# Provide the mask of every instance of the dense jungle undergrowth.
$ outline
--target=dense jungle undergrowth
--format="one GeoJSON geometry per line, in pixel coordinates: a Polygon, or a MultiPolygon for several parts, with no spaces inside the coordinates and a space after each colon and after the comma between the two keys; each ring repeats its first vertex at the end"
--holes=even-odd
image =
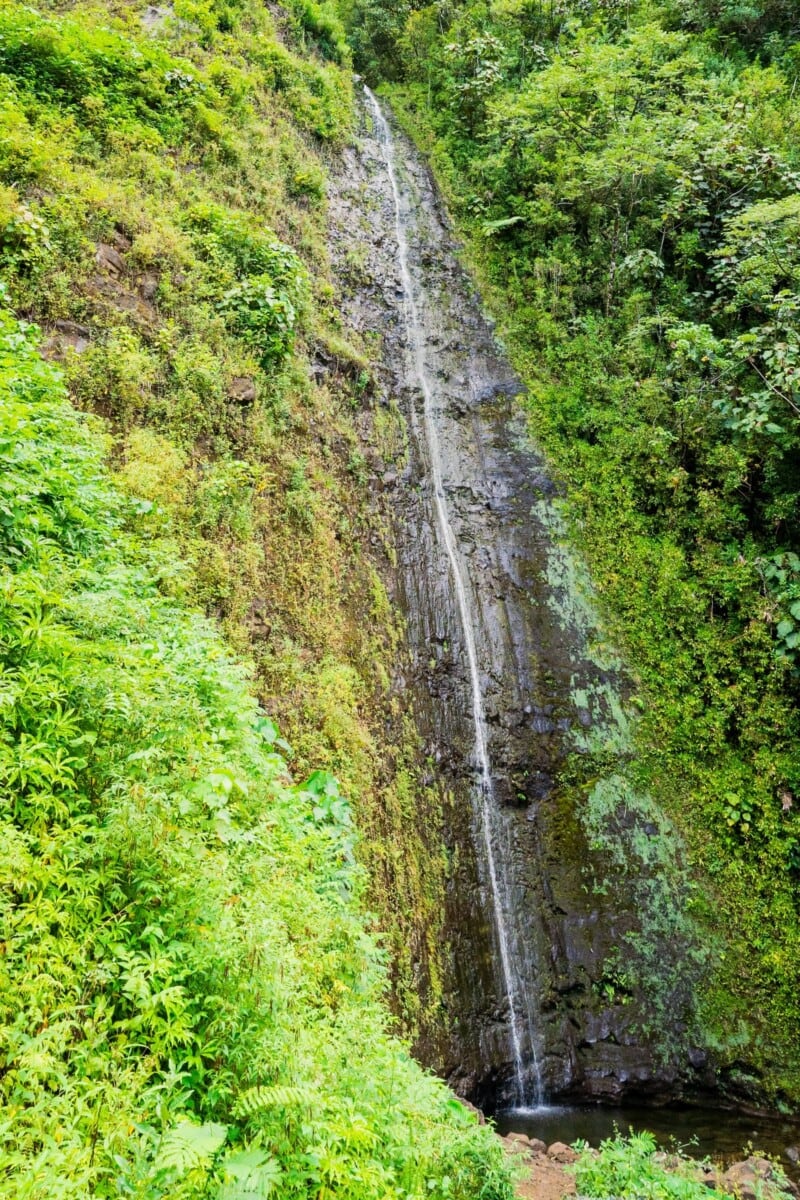
{"type": "MultiPolygon", "coordinates": [[[[597,596],[634,676],[640,714],[634,760],[618,763],[626,786],[653,795],[687,840],[694,887],[685,916],[705,930],[706,958],[691,1035],[712,1052],[731,1090],[795,1109],[800,1099],[800,525],[800,12],[792,0],[449,0],[423,5],[351,0],[344,8],[359,70],[385,87],[403,124],[429,155],[503,338],[527,386],[531,426],[567,489],[564,512],[595,580],[597,596]]],[[[609,986],[622,999],[638,987],[623,956],[609,986]]],[[[594,782],[577,761],[569,769],[577,797],[590,795],[594,782]]]]}
{"type": "Polygon", "coordinates": [[[499,1142],[391,1036],[387,981],[404,1029],[413,1034],[426,988],[435,1001],[438,892],[443,883],[436,798],[425,786],[412,717],[389,692],[389,668],[400,633],[373,559],[387,553],[380,513],[368,499],[367,479],[397,435],[387,411],[370,418],[368,359],[343,337],[326,259],[325,165],[351,129],[350,57],[335,15],[311,0],[266,8],[255,0],[180,0],[174,3],[0,5],[0,905],[0,1194],[33,1200],[89,1197],[399,1197],[508,1198],[511,1189],[499,1142]]]}

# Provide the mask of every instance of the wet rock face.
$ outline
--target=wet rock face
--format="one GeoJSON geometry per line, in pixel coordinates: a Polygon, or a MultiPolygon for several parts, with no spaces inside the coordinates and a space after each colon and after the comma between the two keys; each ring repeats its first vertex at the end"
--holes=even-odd
{"type": "MultiPolygon", "coordinates": [[[[638,1022],[635,1004],[610,1002],[598,986],[609,953],[636,921],[628,898],[595,896],[585,882],[591,852],[575,814],[555,783],[566,757],[592,730],[612,722],[626,685],[617,664],[592,650],[592,630],[575,621],[574,580],[558,573],[557,490],[528,438],[519,400],[520,384],[493,338],[492,329],[464,272],[430,175],[409,145],[395,133],[400,222],[407,243],[410,284],[425,339],[420,351],[432,398],[443,490],[474,625],[494,794],[493,848],[502,871],[503,918],[509,933],[515,1007],[525,1012],[523,1052],[531,1087],[538,1071],[547,1094],[616,1099],[631,1093],[663,1099],[677,1091],[691,1067],[657,1066],[651,1048],[632,1032],[638,1022]]],[[[443,1003],[428,1020],[415,1052],[461,1092],[489,1110],[515,1098],[507,987],[498,968],[497,926],[476,819],[473,711],[462,624],[432,494],[431,445],[426,435],[416,347],[410,344],[407,295],[398,271],[395,204],[384,155],[365,109],[360,145],[346,152],[331,198],[333,253],[341,268],[346,311],[353,330],[381,339],[383,369],[372,404],[399,404],[408,442],[375,479],[377,491],[390,493],[398,561],[389,583],[407,622],[407,653],[395,684],[413,692],[417,722],[449,805],[445,838],[450,867],[446,920],[449,941],[443,1003]]]]}

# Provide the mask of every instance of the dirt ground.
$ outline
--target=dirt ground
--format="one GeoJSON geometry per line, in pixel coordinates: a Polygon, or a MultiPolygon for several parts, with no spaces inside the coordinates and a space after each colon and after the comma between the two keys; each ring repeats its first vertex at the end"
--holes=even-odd
{"type": "Polygon", "coordinates": [[[557,1143],[547,1150],[543,1143],[532,1141],[520,1135],[513,1134],[501,1139],[519,1164],[520,1175],[517,1187],[517,1196],[522,1200],[561,1200],[576,1193],[575,1179],[566,1169],[567,1165],[577,1157],[570,1148],[557,1143]]]}

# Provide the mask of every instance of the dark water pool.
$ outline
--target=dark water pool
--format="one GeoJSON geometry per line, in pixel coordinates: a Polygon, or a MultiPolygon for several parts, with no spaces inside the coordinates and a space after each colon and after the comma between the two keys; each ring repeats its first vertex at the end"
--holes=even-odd
{"type": "Polygon", "coordinates": [[[594,1105],[582,1107],[559,1106],[511,1110],[497,1113],[494,1117],[499,1133],[517,1132],[540,1138],[549,1144],[555,1141],[571,1143],[580,1138],[595,1146],[618,1130],[622,1132],[650,1130],[664,1149],[672,1149],[677,1144],[693,1157],[708,1158],[724,1165],[740,1160],[756,1150],[778,1159],[791,1179],[800,1180],[800,1169],[785,1152],[791,1147],[800,1149],[800,1121],[747,1116],[740,1113],[698,1108],[677,1108],[607,1107],[594,1105]]]}

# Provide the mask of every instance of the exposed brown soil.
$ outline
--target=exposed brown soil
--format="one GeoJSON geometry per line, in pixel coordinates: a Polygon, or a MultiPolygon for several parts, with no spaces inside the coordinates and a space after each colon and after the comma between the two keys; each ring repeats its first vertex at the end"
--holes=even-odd
{"type": "MultiPolygon", "coordinates": [[[[517,1196],[524,1200],[561,1200],[576,1193],[575,1177],[566,1169],[567,1163],[558,1162],[552,1154],[554,1147],[550,1148],[550,1153],[543,1149],[536,1149],[533,1143],[523,1136],[513,1134],[502,1139],[507,1149],[513,1156],[519,1167],[520,1175],[516,1190],[517,1196]]],[[[570,1152],[571,1157],[577,1157],[574,1152],[570,1152]]]]}

